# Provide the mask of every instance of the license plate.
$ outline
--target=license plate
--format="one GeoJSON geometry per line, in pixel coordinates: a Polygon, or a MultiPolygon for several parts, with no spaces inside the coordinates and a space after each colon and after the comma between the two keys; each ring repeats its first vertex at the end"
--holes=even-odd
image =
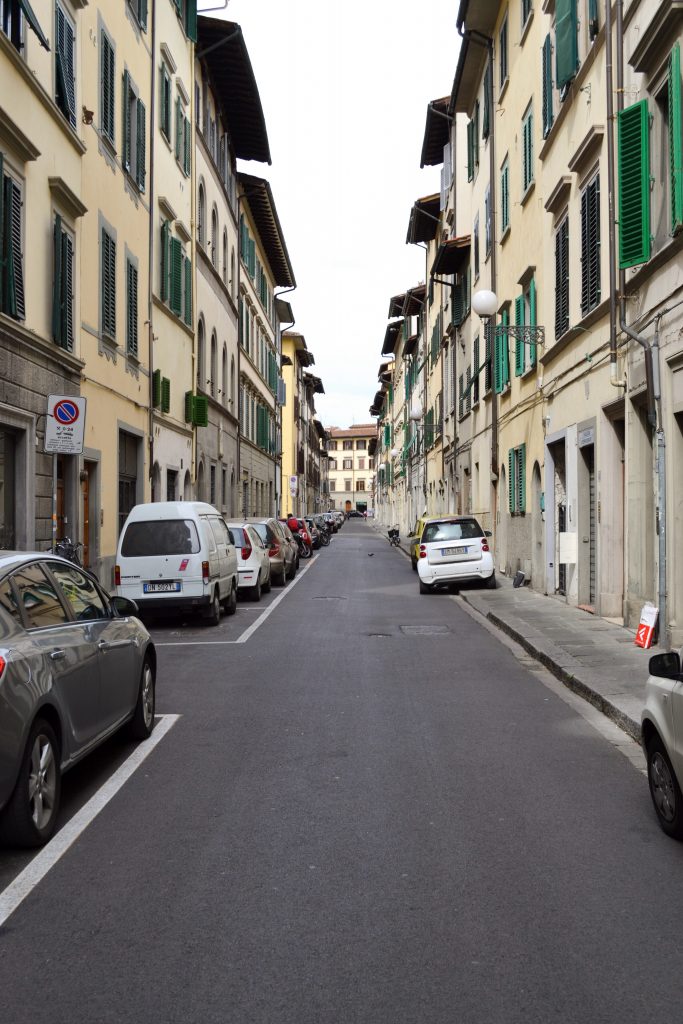
{"type": "Polygon", "coordinates": [[[454,548],[441,549],[442,556],[465,554],[467,553],[469,549],[466,545],[462,547],[454,548]]]}
{"type": "Polygon", "coordinates": [[[176,593],[181,591],[182,585],[181,581],[167,581],[163,582],[151,582],[143,584],[143,593],[176,593]]]}

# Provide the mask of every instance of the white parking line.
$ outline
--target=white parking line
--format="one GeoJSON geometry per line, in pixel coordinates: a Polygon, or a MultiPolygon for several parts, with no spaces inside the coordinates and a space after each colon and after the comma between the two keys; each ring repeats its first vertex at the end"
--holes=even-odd
{"type": "Polygon", "coordinates": [[[299,573],[286,589],[282,590],[269,606],[259,616],[237,639],[229,640],[198,640],[155,642],[155,647],[184,646],[216,646],[242,644],[246,642],[293,589],[317,560],[319,556],[315,555],[299,573]]]}
{"type": "Polygon", "coordinates": [[[133,752],[111,777],[34,858],[31,862],[0,895],[0,928],[10,916],[68,850],[106,805],[140,766],[178,720],[180,715],[171,715],[158,716],[153,732],[148,739],[139,743],[133,752]]]}

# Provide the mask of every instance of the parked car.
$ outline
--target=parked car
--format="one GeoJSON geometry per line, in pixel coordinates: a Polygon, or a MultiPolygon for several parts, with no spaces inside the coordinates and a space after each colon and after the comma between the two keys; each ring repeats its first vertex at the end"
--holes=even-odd
{"type": "Polygon", "coordinates": [[[641,733],[643,749],[646,757],[649,786],[654,807],[660,826],[666,834],[674,838],[683,839],[683,797],[681,789],[683,782],[683,670],[680,652],[668,652],[652,656],[649,663],[649,677],[646,684],[645,704],[641,716],[641,733]]]}
{"type": "Polygon", "coordinates": [[[483,580],[489,588],[495,588],[496,582],[493,558],[488,542],[488,536],[473,516],[435,518],[427,523],[422,532],[418,550],[418,569],[420,594],[427,594],[437,586],[473,580],[483,580]]]}
{"type": "Polygon", "coordinates": [[[332,533],[337,533],[339,529],[339,522],[335,514],[331,512],[323,513],[323,518],[329,525],[332,533]]]}
{"type": "Polygon", "coordinates": [[[279,519],[278,522],[283,532],[284,537],[292,551],[294,556],[294,567],[292,572],[289,579],[293,579],[299,568],[300,559],[299,552],[299,547],[287,523],[284,519],[279,519]]]}
{"type": "Polygon", "coordinates": [[[364,518],[363,513],[359,512],[359,511],[354,509],[347,513],[347,518],[351,519],[352,518],[364,518]]]}
{"type": "Polygon", "coordinates": [[[285,537],[280,524],[275,518],[247,518],[246,522],[252,524],[266,546],[269,553],[272,581],[278,585],[285,586],[288,579],[291,579],[296,571],[296,557],[293,549],[285,537]]]}
{"type": "Polygon", "coordinates": [[[222,606],[229,615],[235,613],[238,582],[238,563],[233,540],[221,515],[213,506],[200,502],[149,502],[134,506],[127,518],[119,540],[115,569],[115,588],[118,595],[136,601],[141,613],[154,612],[200,611],[211,625],[218,625],[222,606]]]}
{"type": "Polygon", "coordinates": [[[255,601],[260,601],[262,592],[269,592],[271,588],[271,566],[268,551],[254,525],[243,523],[229,523],[228,525],[234,539],[238,556],[239,588],[242,593],[247,592],[255,601]]]}
{"type": "Polygon", "coordinates": [[[65,559],[46,553],[4,552],[0,553],[0,837],[5,843],[29,847],[44,844],[54,831],[58,815],[62,774],[124,725],[134,739],[145,739],[154,728],[156,652],[147,630],[136,616],[136,603],[121,597],[110,598],[88,573],[65,559]]]}
{"type": "Polygon", "coordinates": [[[438,519],[436,516],[431,517],[424,515],[417,519],[411,535],[408,539],[412,569],[417,572],[417,566],[419,554],[419,544],[425,524],[438,519]]]}
{"type": "Polygon", "coordinates": [[[314,517],[305,517],[304,521],[308,530],[311,539],[313,551],[321,548],[322,544],[319,530],[313,518],[314,517]]]}

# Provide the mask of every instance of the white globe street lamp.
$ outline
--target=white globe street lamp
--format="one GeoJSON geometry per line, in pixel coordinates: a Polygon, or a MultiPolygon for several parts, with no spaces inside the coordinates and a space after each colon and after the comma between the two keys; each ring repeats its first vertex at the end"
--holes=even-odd
{"type": "Polygon", "coordinates": [[[423,409],[421,403],[417,400],[413,405],[410,410],[409,416],[412,421],[416,422],[422,419],[423,413],[423,409]]]}
{"type": "Polygon", "coordinates": [[[485,289],[473,293],[472,300],[472,309],[480,318],[489,318],[496,315],[498,307],[498,300],[496,294],[492,291],[485,289]]]}
{"type": "Polygon", "coordinates": [[[397,448],[392,448],[390,453],[392,458],[394,459],[398,457],[401,451],[397,448]]]}

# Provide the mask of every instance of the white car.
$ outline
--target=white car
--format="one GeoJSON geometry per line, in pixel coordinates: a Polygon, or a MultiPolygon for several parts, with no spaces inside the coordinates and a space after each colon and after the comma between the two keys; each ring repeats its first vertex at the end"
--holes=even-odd
{"type": "Polygon", "coordinates": [[[473,516],[445,516],[427,522],[423,530],[417,552],[417,566],[420,594],[431,593],[437,586],[476,580],[484,581],[489,588],[495,589],[496,583],[494,564],[488,541],[490,534],[484,531],[473,516]]]}
{"type": "Polygon", "coordinates": [[[674,838],[683,839],[683,795],[681,789],[683,778],[683,674],[680,654],[675,651],[652,656],[649,663],[649,677],[647,681],[645,705],[641,715],[641,739],[646,758],[648,778],[651,796],[660,826],[666,834],[674,838]]]}
{"type": "Polygon", "coordinates": [[[239,579],[238,588],[241,592],[248,591],[250,596],[256,601],[260,600],[262,592],[269,592],[271,588],[271,565],[268,550],[254,526],[249,524],[229,523],[228,527],[233,537],[236,549],[239,579]]]}

